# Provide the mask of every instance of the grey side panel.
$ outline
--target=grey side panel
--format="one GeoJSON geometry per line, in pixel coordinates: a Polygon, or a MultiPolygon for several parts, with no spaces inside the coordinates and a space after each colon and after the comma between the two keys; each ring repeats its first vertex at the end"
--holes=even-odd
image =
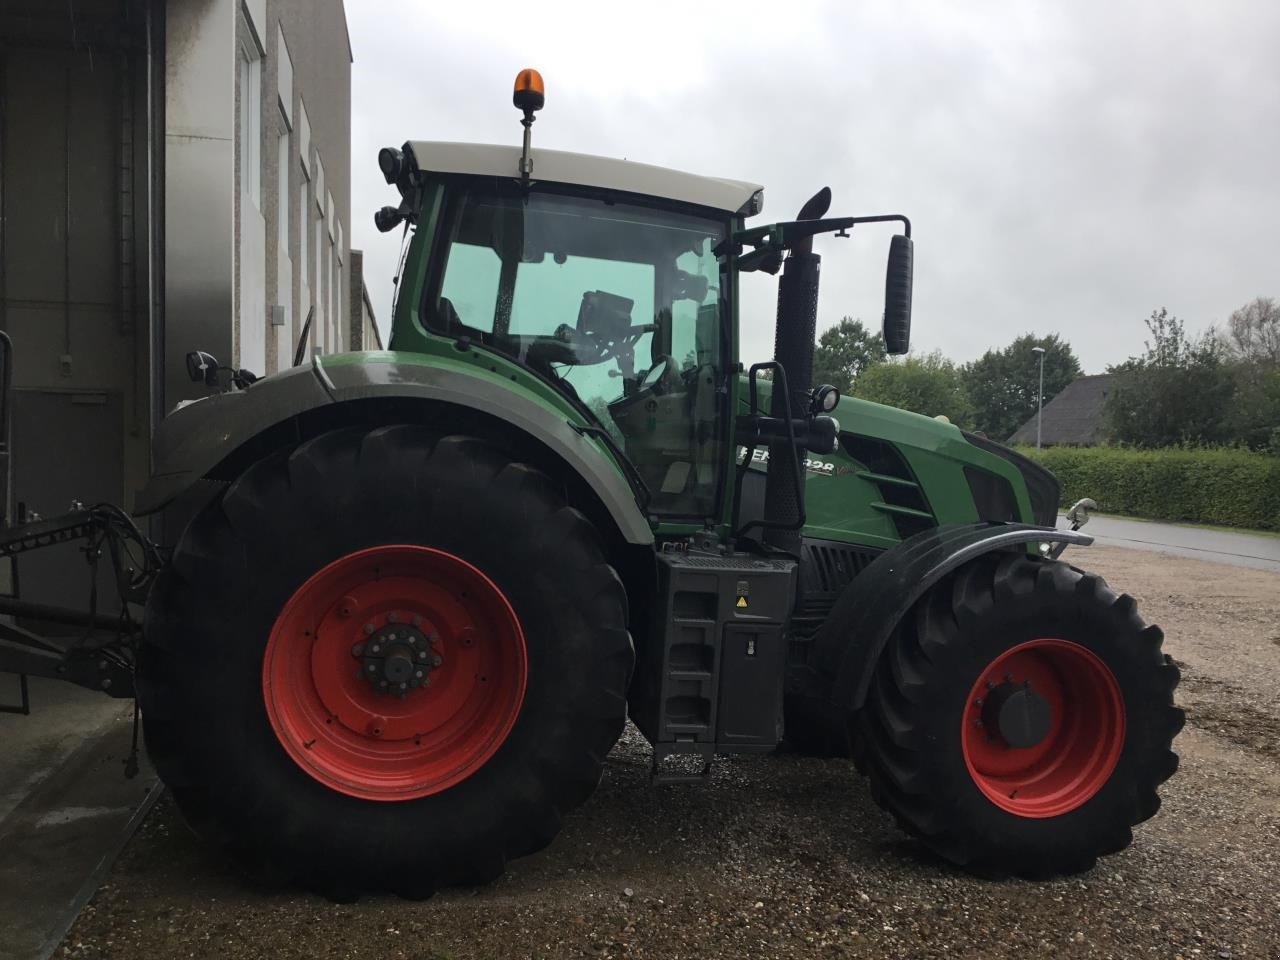
{"type": "Polygon", "coordinates": [[[172,501],[250,438],[270,427],[332,401],[310,367],[298,367],[260,381],[247,391],[219,394],[190,403],[175,410],[160,423],[153,438],[154,475],[135,499],[134,512],[141,515],[159,510],[172,501]]]}
{"type": "Polygon", "coordinates": [[[497,416],[541,442],[581,476],[599,498],[628,543],[651,545],[653,533],[616,465],[591,442],[572,429],[566,420],[502,385],[416,363],[372,362],[300,367],[258,382],[250,390],[216,396],[180,408],[163,421],[154,438],[155,474],[136,500],[135,513],[146,514],[163,508],[251,438],[306,411],[332,404],[382,397],[408,397],[466,407],[497,416]]]}

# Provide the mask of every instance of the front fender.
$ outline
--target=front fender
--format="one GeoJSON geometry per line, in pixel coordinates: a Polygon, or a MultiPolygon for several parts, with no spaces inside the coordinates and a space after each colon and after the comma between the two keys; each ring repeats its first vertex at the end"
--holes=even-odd
{"type": "Polygon", "coordinates": [[[995,551],[1016,548],[1035,542],[1090,545],[1094,538],[1072,531],[1062,531],[1022,524],[946,525],[917,534],[878,556],[847,586],[814,639],[814,673],[832,682],[826,698],[845,709],[858,709],[864,702],[876,664],[895,628],[911,607],[944,576],[977,557],[995,551]]]}
{"type": "Polygon", "coordinates": [[[477,411],[499,419],[536,440],[578,474],[598,498],[626,542],[643,545],[653,544],[652,530],[616,464],[596,441],[573,430],[567,415],[553,404],[541,403],[497,376],[471,365],[434,362],[422,357],[404,358],[385,352],[335,357],[329,364],[317,356],[310,366],[299,367],[259,381],[247,390],[214,396],[178,408],[160,424],[153,441],[153,475],[136,499],[135,512],[142,515],[160,510],[176,500],[248,442],[311,411],[374,398],[409,398],[477,411]]]}

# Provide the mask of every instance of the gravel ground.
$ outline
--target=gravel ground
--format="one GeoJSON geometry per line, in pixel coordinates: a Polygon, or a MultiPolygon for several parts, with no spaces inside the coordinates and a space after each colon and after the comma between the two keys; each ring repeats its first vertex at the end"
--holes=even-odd
{"type": "Polygon", "coordinates": [[[1176,743],[1183,767],[1164,789],[1165,809],[1138,832],[1135,844],[1086,875],[1047,883],[985,881],[968,877],[930,858],[893,828],[847,763],[784,757],[723,760],[705,787],[649,787],[647,746],[632,729],[612,754],[600,788],[544,853],[515,862],[500,881],[484,889],[448,891],[422,904],[381,898],[340,906],[308,895],[254,886],[191,837],[171,804],[162,800],[61,947],[58,956],[152,958],[403,958],[407,960],[515,957],[1018,957],[1280,958],[1280,575],[1116,548],[1094,548],[1071,556],[1139,598],[1146,618],[1165,626],[1167,650],[1185,666],[1179,695],[1191,721],[1176,743]]]}

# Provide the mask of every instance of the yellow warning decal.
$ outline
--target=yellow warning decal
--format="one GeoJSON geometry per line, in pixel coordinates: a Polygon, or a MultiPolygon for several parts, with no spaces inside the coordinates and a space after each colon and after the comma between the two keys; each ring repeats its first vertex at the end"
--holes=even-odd
{"type": "Polygon", "coordinates": [[[739,595],[736,601],[735,607],[740,608],[746,608],[748,605],[747,600],[745,596],[739,595]]]}

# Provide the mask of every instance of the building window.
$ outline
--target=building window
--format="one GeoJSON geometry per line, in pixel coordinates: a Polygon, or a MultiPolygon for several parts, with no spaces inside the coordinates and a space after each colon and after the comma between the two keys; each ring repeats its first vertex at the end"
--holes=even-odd
{"type": "Polygon", "coordinates": [[[278,227],[279,256],[290,256],[289,233],[289,186],[290,154],[290,134],[287,126],[282,126],[278,140],[278,182],[276,212],[278,227]]]}
{"type": "Polygon", "coordinates": [[[308,288],[307,269],[309,265],[308,258],[308,185],[305,179],[300,185],[299,196],[299,256],[296,268],[300,275],[300,288],[302,295],[300,309],[306,306],[306,292],[308,288]]]}
{"type": "Polygon", "coordinates": [[[342,352],[342,329],[340,304],[341,270],[334,258],[330,265],[331,276],[330,291],[330,310],[333,332],[332,341],[334,345],[334,352],[342,352]]]}
{"type": "Polygon", "coordinates": [[[315,201],[320,217],[324,217],[326,212],[325,207],[325,174],[324,167],[318,149],[315,156],[314,168],[315,174],[315,201]]]}
{"type": "Polygon", "coordinates": [[[299,151],[301,164],[305,176],[309,181],[311,178],[311,144],[310,123],[304,103],[300,95],[298,114],[299,151]]]}
{"type": "Polygon", "coordinates": [[[261,209],[262,138],[261,85],[261,57],[255,48],[242,46],[239,67],[240,99],[239,110],[239,126],[241,163],[240,176],[242,194],[256,209],[261,209]]]}
{"type": "Polygon", "coordinates": [[[322,220],[316,219],[315,224],[314,249],[315,253],[315,280],[314,293],[315,311],[312,330],[314,344],[322,349],[326,345],[328,317],[327,316],[327,301],[325,297],[324,279],[323,234],[324,228],[322,220]]]}

